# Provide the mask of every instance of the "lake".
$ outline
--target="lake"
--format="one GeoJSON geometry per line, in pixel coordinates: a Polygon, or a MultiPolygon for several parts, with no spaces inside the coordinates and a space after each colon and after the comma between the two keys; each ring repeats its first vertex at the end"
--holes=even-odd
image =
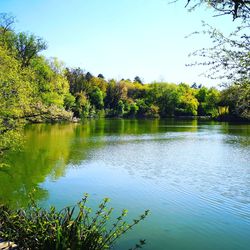
{"type": "Polygon", "coordinates": [[[249,249],[250,243],[250,125],[223,123],[211,121],[185,120],[131,120],[117,119],[103,120],[88,120],[82,124],[49,124],[28,125],[25,129],[25,139],[23,151],[8,154],[8,161],[13,167],[0,171],[0,202],[10,202],[14,207],[17,203],[25,206],[28,201],[28,194],[33,190],[35,199],[43,206],[55,205],[59,208],[73,204],[80,199],[85,192],[90,194],[89,205],[94,207],[105,197],[111,198],[110,206],[115,208],[115,215],[125,207],[129,210],[128,221],[150,208],[150,216],[133,230],[120,240],[117,249],[128,249],[139,239],[146,238],[147,244],[144,249],[153,250],[163,250],[167,249],[176,250],[187,249],[196,250],[240,250],[249,249]]]}

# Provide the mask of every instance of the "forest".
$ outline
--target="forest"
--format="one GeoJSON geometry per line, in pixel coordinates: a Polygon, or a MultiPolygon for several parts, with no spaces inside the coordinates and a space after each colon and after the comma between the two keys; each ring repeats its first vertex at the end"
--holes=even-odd
{"type": "Polygon", "coordinates": [[[18,138],[18,129],[28,122],[34,123],[43,122],[76,121],[86,118],[104,117],[147,118],[190,116],[204,116],[224,120],[250,120],[249,105],[249,96],[250,90],[248,78],[238,79],[220,90],[213,87],[209,88],[201,84],[173,83],[162,82],[144,83],[138,75],[133,80],[127,79],[118,80],[105,78],[103,74],[96,76],[80,68],[68,68],[58,58],[46,58],[40,53],[47,49],[47,43],[41,38],[33,34],[22,32],[16,32],[14,28],[16,18],[6,13],[1,13],[0,18],[0,108],[0,122],[1,152],[6,151],[13,142],[12,138],[18,138]]]}

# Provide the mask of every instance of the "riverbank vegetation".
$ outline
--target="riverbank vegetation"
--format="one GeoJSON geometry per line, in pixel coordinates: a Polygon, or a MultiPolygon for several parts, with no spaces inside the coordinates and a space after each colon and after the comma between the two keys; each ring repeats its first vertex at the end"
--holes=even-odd
{"type": "MultiPolygon", "coordinates": [[[[94,213],[87,205],[88,194],[85,194],[82,200],[72,207],[67,207],[58,212],[54,206],[47,210],[38,206],[35,202],[31,202],[30,206],[26,209],[20,209],[14,210],[5,206],[0,206],[0,237],[6,240],[10,239],[18,244],[18,249],[61,249],[59,250],[74,249],[99,250],[110,249],[115,245],[117,240],[141,221],[145,219],[149,212],[148,210],[130,223],[125,222],[125,218],[127,214],[127,210],[123,210],[121,214],[110,223],[110,218],[114,208],[108,208],[107,204],[110,200],[106,197],[100,204],[97,210],[94,213]]],[[[141,240],[129,250],[139,249],[145,244],[145,240],[141,240]]]]}
{"type": "MultiPolygon", "coordinates": [[[[46,58],[40,53],[47,48],[47,43],[41,38],[29,33],[14,31],[15,17],[1,12],[0,17],[0,112],[0,156],[3,157],[6,150],[19,146],[22,138],[21,133],[23,125],[28,122],[43,122],[76,121],[86,118],[93,117],[151,118],[189,116],[206,116],[217,119],[250,120],[249,101],[250,88],[249,79],[249,64],[247,60],[249,48],[248,36],[243,36],[245,43],[233,43],[245,51],[238,52],[245,57],[241,58],[237,62],[238,54],[232,55],[232,61],[236,61],[236,66],[231,66],[237,69],[235,76],[239,76],[232,84],[220,90],[213,87],[209,88],[197,83],[191,85],[184,83],[179,84],[163,82],[144,83],[138,75],[133,79],[106,79],[102,73],[96,76],[79,68],[68,68],[56,58],[46,58]]],[[[215,57],[221,60],[227,60],[226,68],[229,72],[233,72],[228,68],[231,63],[226,59],[229,52],[217,47],[218,51],[226,52],[225,56],[215,57]]],[[[209,32],[215,35],[216,41],[227,41],[219,32],[209,32]]],[[[217,50],[215,55],[219,55],[217,50]]],[[[202,56],[204,51],[201,51],[202,56]]]]}
{"type": "Polygon", "coordinates": [[[102,74],[95,76],[79,68],[67,68],[56,58],[47,59],[39,53],[48,47],[42,38],[27,33],[14,31],[14,25],[15,19],[7,14],[2,13],[0,17],[0,52],[1,62],[0,66],[1,76],[0,82],[1,86],[1,120],[1,124],[8,128],[13,127],[16,119],[24,119],[33,122],[40,122],[69,120],[73,117],[81,118],[101,116],[112,117],[145,117],[204,116],[218,117],[226,114],[238,118],[250,118],[244,109],[244,97],[235,95],[235,93],[244,93],[249,91],[248,83],[242,85],[239,91],[234,86],[220,91],[215,88],[208,88],[197,83],[190,85],[183,83],[179,84],[156,82],[150,84],[144,83],[137,75],[134,80],[126,79],[117,80],[111,79],[105,79],[102,74]],[[229,98],[232,94],[236,98],[229,98]]]}

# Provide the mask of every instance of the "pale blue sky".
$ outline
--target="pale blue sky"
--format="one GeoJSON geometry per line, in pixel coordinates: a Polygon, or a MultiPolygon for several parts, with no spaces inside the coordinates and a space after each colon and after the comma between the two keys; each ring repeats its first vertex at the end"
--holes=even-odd
{"type": "Polygon", "coordinates": [[[186,67],[185,64],[195,60],[188,57],[189,53],[196,49],[209,46],[210,41],[202,36],[195,36],[187,39],[185,36],[196,30],[201,30],[201,19],[224,30],[228,30],[234,25],[230,17],[212,17],[212,10],[200,8],[190,13],[184,8],[186,1],[182,0],[175,4],[168,4],[169,0],[0,0],[0,12],[10,12],[17,17],[18,22],[16,26],[16,31],[28,31],[44,38],[48,43],[48,49],[44,54],[48,57],[59,57],[67,66],[74,67],[78,66],[95,75],[101,73],[107,78],[128,78],[133,79],[137,74],[147,82],[163,80],[170,82],[186,82],[190,83],[197,82],[210,86],[218,83],[197,75],[203,71],[195,67],[186,67]]]}

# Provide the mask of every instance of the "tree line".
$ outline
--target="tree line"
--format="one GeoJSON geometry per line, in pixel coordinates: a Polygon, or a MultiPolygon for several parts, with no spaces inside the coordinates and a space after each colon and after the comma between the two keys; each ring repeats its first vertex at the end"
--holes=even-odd
{"type": "Polygon", "coordinates": [[[137,75],[133,81],[126,79],[122,79],[118,81],[113,79],[106,80],[102,74],[95,76],[79,68],[66,68],[57,58],[47,59],[39,53],[47,48],[47,44],[39,37],[23,32],[16,33],[13,28],[15,19],[7,14],[1,14],[0,26],[1,88],[1,117],[14,118],[25,118],[32,121],[41,121],[70,119],[72,116],[81,118],[98,116],[119,117],[156,117],[209,115],[213,117],[218,117],[221,113],[218,107],[223,106],[228,106],[230,113],[240,117],[241,113],[237,113],[233,103],[229,103],[227,99],[226,91],[219,91],[215,88],[208,88],[204,86],[194,84],[190,86],[184,83],[179,84],[156,82],[149,84],[143,84],[142,80],[137,75]]]}
{"type": "Polygon", "coordinates": [[[47,48],[46,42],[40,37],[24,32],[16,32],[14,28],[15,18],[5,13],[0,13],[0,125],[1,153],[13,142],[12,137],[18,138],[18,128],[27,121],[34,122],[48,122],[70,120],[74,117],[78,118],[97,117],[144,117],[149,118],[162,117],[191,116],[232,117],[244,119],[249,119],[249,81],[245,77],[240,84],[230,86],[221,91],[215,88],[208,88],[204,86],[195,84],[191,86],[184,83],[179,84],[158,82],[149,84],[143,83],[140,77],[136,76],[133,81],[126,79],[117,80],[107,79],[101,74],[95,76],[79,68],[68,68],[56,58],[46,58],[39,53],[47,48]]]}

